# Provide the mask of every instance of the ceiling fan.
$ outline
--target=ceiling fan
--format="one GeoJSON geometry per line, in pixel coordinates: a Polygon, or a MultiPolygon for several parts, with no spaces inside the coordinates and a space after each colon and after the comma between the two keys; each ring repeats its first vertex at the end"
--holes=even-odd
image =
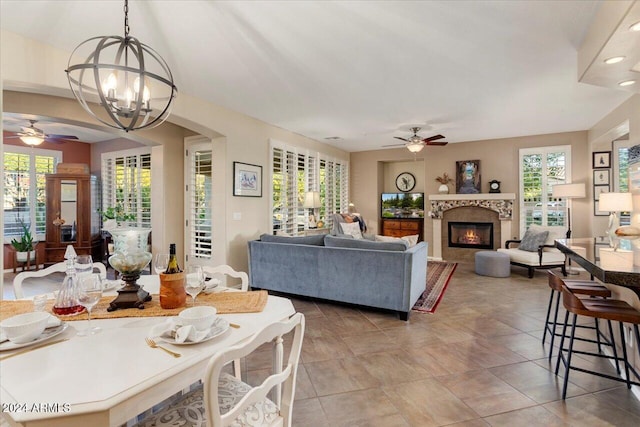
{"type": "Polygon", "coordinates": [[[6,138],[20,138],[26,145],[39,145],[43,142],[60,143],[64,143],[73,140],[78,140],[78,137],[71,135],[47,134],[42,130],[35,127],[37,120],[28,120],[32,124],[28,127],[21,127],[21,132],[17,132],[15,136],[10,136],[6,138]]]}
{"type": "Polygon", "coordinates": [[[442,141],[436,141],[445,138],[443,135],[438,134],[427,138],[423,138],[417,134],[421,128],[419,127],[412,127],[411,130],[414,134],[408,138],[397,137],[393,137],[404,141],[406,142],[403,144],[398,144],[386,145],[382,147],[387,147],[398,146],[403,145],[407,147],[411,152],[416,153],[422,150],[425,145],[436,146],[443,146],[448,144],[448,142],[442,141]]]}

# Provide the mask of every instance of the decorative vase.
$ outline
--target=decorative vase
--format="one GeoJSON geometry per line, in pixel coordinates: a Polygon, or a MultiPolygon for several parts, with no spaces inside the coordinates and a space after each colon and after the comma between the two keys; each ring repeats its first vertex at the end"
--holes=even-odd
{"type": "Polygon", "coordinates": [[[444,184],[441,184],[438,189],[438,192],[441,194],[447,194],[449,193],[449,189],[448,185],[444,184]]]}
{"type": "Polygon", "coordinates": [[[109,257],[109,263],[116,270],[122,274],[122,279],[126,285],[118,291],[118,297],[110,303],[108,311],[113,311],[122,308],[135,308],[144,309],[144,302],[151,300],[151,295],[140,287],[136,282],[142,272],[152,259],[152,255],[147,249],[148,236],[151,231],[151,228],[119,228],[111,229],[110,232],[114,240],[114,254],[109,257]]]}

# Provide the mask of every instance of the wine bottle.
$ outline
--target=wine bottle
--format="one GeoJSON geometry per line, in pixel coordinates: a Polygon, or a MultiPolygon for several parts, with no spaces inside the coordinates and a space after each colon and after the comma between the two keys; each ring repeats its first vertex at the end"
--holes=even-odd
{"type": "Polygon", "coordinates": [[[165,272],[160,274],[160,287],[159,298],[160,306],[164,309],[172,309],[186,306],[186,292],[184,287],[186,276],[179,267],[176,256],[176,244],[170,244],[169,253],[169,260],[167,268],[165,272]]]}
{"type": "Polygon", "coordinates": [[[176,254],[176,246],[174,243],[170,244],[169,254],[170,256],[167,268],[165,272],[165,274],[174,274],[182,272],[177,261],[176,254]]]}

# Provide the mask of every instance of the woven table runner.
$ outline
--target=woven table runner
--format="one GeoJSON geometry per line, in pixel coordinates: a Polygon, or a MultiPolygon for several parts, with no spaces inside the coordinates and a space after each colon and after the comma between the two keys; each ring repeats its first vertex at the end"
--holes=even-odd
{"type": "MultiPolygon", "coordinates": [[[[268,294],[266,290],[247,292],[223,292],[199,295],[196,300],[197,306],[206,305],[216,307],[218,314],[249,313],[262,312],[267,302],[268,294]]],[[[104,296],[93,309],[91,315],[91,319],[101,319],[133,317],[175,316],[186,308],[191,306],[191,299],[187,298],[188,306],[174,309],[164,309],[160,307],[158,295],[152,295],[152,300],[144,304],[145,308],[141,310],[136,308],[122,309],[111,312],[106,311],[110,302],[114,300],[116,296],[104,296]]],[[[21,313],[33,311],[33,301],[5,301],[0,302],[0,321],[21,313]]],[[[56,316],[65,321],[86,320],[88,315],[84,312],[74,316],[56,316]]],[[[51,312],[54,302],[50,299],[45,310],[51,312]]]]}

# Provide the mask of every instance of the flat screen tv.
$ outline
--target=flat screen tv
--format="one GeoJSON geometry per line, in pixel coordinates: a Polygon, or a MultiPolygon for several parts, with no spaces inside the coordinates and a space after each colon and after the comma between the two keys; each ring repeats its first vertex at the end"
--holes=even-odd
{"type": "Polygon", "coordinates": [[[381,198],[381,214],[382,218],[424,218],[424,193],[382,193],[381,198]]]}

